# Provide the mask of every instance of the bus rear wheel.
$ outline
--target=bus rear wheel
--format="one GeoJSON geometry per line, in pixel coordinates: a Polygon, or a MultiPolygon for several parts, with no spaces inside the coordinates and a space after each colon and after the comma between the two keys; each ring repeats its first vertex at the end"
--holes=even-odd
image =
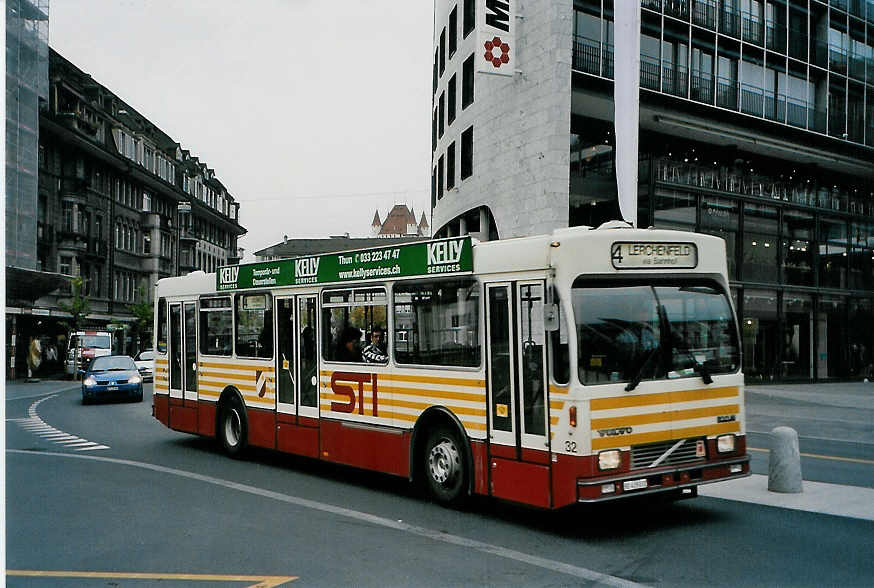
{"type": "Polygon", "coordinates": [[[236,396],[232,396],[221,405],[218,430],[218,434],[222,448],[226,454],[232,457],[240,457],[246,446],[248,429],[245,408],[236,396]]]}
{"type": "Polygon", "coordinates": [[[457,433],[448,427],[443,426],[435,429],[430,433],[425,447],[423,468],[428,488],[434,499],[443,504],[453,506],[461,506],[466,498],[469,473],[462,446],[457,433]]]}

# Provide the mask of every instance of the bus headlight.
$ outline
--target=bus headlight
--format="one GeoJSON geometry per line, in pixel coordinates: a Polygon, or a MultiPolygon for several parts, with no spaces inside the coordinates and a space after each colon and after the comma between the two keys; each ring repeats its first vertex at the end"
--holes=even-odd
{"type": "Polygon", "coordinates": [[[717,451],[720,453],[729,453],[735,451],[735,436],[732,434],[728,434],[717,437],[717,451]]]}
{"type": "Polygon", "coordinates": [[[598,464],[600,470],[604,470],[617,469],[621,463],[621,459],[619,450],[606,450],[608,451],[603,451],[598,454],[598,464]]]}

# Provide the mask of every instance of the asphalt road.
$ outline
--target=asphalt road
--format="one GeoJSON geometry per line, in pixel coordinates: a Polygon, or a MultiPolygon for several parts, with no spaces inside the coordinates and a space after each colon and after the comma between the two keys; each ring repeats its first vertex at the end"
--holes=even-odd
{"type": "MultiPolygon", "coordinates": [[[[874,582],[874,522],[702,497],[674,504],[626,503],[572,509],[555,513],[528,510],[489,500],[476,500],[467,512],[452,511],[426,501],[403,480],[268,452],[254,452],[244,461],[226,459],[210,441],[167,430],[151,417],[150,399],[138,404],[81,405],[76,391],[49,396],[6,400],[7,586],[253,586],[286,585],[343,586],[634,585],[699,586],[704,585],[871,586],[874,582]],[[43,400],[33,409],[41,421],[27,421],[29,408],[43,400]]],[[[863,462],[838,461],[853,480],[873,470],[863,462]]],[[[834,447],[810,445],[811,451],[826,451],[834,447]]]]}

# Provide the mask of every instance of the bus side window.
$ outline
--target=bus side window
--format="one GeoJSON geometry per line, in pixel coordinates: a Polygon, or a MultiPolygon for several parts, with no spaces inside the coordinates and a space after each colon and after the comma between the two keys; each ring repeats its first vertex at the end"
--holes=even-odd
{"type": "Polygon", "coordinates": [[[554,382],[560,385],[566,385],[569,381],[569,358],[568,335],[568,328],[560,300],[556,295],[555,300],[558,310],[558,329],[550,333],[551,376],[554,382]]]}
{"type": "Polygon", "coordinates": [[[371,363],[384,364],[388,362],[387,351],[384,347],[384,335],[387,323],[387,296],[384,288],[360,288],[362,289],[330,291],[323,293],[323,352],[325,360],[349,363],[371,363]]]}
{"type": "Polygon", "coordinates": [[[236,320],[236,347],[237,355],[242,357],[269,358],[273,357],[273,336],[272,301],[271,294],[245,294],[237,296],[236,320]]]}
{"type": "Polygon", "coordinates": [[[167,317],[167,304],[166,299],[162,297],[158,300],[157,325],[157,336],[156,351],[160,353],[167,353],[167,338],[168,334],[167,317]]]}

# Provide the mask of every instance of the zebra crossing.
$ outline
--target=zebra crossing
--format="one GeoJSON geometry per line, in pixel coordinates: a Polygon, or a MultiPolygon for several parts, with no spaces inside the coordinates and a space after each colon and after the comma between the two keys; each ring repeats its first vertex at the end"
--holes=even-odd
{"type": "Polygon", "coordinates": [[[50,442],[57,444],[74,451],[89,451],[110,449],[110,447],[84,439],[57,429],[44,422],[39,416],[36,409],[39,404],[58,395],[51,395],[35,402],[28,408],[27,417],[11,419],[24,429],[50,442]]]}

